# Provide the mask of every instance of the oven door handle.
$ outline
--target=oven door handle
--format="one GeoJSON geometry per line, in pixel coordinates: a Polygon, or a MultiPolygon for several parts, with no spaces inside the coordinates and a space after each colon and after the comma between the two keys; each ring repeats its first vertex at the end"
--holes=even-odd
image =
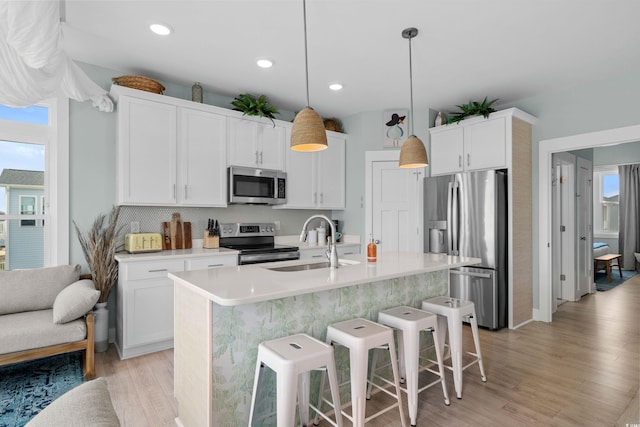
{"type": "Polygon", "coordinates": [[[294,252],[269,253],[253,254],[240,254],[239,264],[246,264],[264,262],[286,260],[292,260],[299,259],[299,250],[294,252]]]}

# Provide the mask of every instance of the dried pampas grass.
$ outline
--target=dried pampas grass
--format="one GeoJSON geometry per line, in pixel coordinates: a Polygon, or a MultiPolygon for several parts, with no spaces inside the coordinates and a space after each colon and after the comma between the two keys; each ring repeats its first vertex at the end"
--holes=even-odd
{"type": "Polygon", "coordinates": [[[115,255],[121,233],[122,227],[118,228],[117,225],[120,209],[120,207],[114,206],[109,215],[101,214],[95,219],[91,227],[86,234],[82,233],[75,221],[73,223],[86,260],[91,272],[95,287],[101,292],[98,302],[107,302],[109,294],[118,277],[118,264],[115,259],[115,255]]]}

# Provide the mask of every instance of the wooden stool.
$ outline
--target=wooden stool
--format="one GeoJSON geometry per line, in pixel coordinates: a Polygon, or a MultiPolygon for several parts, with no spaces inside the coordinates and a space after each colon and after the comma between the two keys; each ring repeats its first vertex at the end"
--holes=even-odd
{"type": "Polygon", "coordinates": [[[594,276],[596,271],[598,271],[598,267],[599,263],[603,263],[607,274],[608,282],[611,282],[611,261],[617,260],[617,264],[619,271],[620,277],[622,277],[621,267],[621,263],[620,259],[622,254],[607,254],[602,256],[601,256],[594,259],[594,276]]]}

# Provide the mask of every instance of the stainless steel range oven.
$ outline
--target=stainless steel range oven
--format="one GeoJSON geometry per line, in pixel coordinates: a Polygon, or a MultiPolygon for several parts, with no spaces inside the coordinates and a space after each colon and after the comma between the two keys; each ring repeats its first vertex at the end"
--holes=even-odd
{"type": "Polygon", "coordinates": [[[240,251],[238,262],[239,265],[299,259],[300,255],[298,247],[275,244],[275,223],[222,223],[220,226],[220,246],[223,247],[240,251]]]}

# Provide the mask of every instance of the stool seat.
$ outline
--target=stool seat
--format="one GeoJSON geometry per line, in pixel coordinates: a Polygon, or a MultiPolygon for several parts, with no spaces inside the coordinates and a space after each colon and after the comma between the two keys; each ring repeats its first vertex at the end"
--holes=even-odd
{"type": "Polygon", "coordinates": [[[451,367],[445,365],[446,368],[452,370],[453,374],[455,391],[458,399],[462,399],[462,372],[470,366],[477,363],[479,367],[482,381],[486,383],[486,377],[484,369],[480,347],[477,321],[476,317],[475,306],[473,302],[445,296],[439,296],[423,301],[421,309],[434,313],[438,315],[438,324],[440,332],[438,346],[444,351],[445,339],[445,333],[447,333],[449,340],[449,347],[451,354],[451,367]],[[468,317],[471,327],[476,353],[466,352],[470,355],[474,357],[473,361],[465,366],[462,365],[462,357],[463,353],[462,344],[462,323],[464,317],[468,317]]]}
{"type": "Polygon", "coordinates": [[[259,380],[262,366],[267,366],[276,372],[277,390],[277,427],[293,427],[295,420],[296,397],[297,398],[301,423],[305,426],[309,424],[309,407],[336,427],[342,427],[342,419],[340,411],[335,411],[335,423],[315,407],[309,403],[310,371],[318,369],[326,369],[329,377],[333,406],[339,408],[340,404],[337,375],[335,368],[334,352],[332,347],[306,334],[298,334],[264,342],[259,344],[249,422],[249,426],[254,425],[254,413],[259,380]]]}
{"type": "MultiPolygon", "coordinates": [[[[378,322],[394,328],[397,332],[400,376],[406,379],[407,388],[402,388],[407,394],[411,424],[415,426],[417,422],[418,394],[430,387],[439,383],[441,384],[446,405],[450,405],[445,378],[443,361],[441,349],[437,344],[439,335],[437,319],[437,315],[422,310],[407,306],[401,306],[381,311],[378,315],[378,322]],[[428,367],[421,367],[419,362],[420,354],[420,334],[423,330],[432,332],[436,356],[437,371],[428,367]],[[438,379],[420,388],[418,383],[419,373],[425,370],[438,376],[438,379]]],[[[377,360],[374,360],[371,375],[372,380],[374,378],[377,360]]]]}
{"type": "MultiPolygon", "coordinates": [[[[349,349],[351,394],[352,404],[352,417],[343,410],[342,415],[351,420],[355,427],[362,427],[368,421],[398,406],[402,427],[407,426],[402,405],[393,333],[391,328],[363,318],[357,318],[333,324],[328,326],[326,342],[329,344],[340,345],[349,349]],[[368,360],[369,350],[379,348],[388,350],[392,362],[393,380],[388,383],[395,385],[395,394],[384,388],[377,386],[380,390],[397,399],[395,403],[365,419],[365,414],[368,360]]],[[[324,387],[324,375],[320,392],[320,402],[322,402],[322,395],[324,387]]]]}

